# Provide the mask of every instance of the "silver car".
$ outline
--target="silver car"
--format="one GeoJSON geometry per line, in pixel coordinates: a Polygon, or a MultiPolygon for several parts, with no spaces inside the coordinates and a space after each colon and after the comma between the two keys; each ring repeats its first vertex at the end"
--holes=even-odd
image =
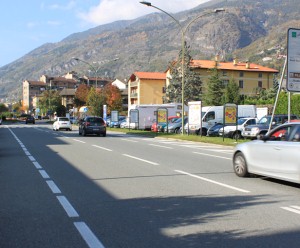
{"type": "Polygon", "coordinates": [[[234,152],[233,159],[233,168],[236,175],[240,177],[245,177],[252,173],[297,183],[300,183],[300,122],[290,122],[277,127],[258,140],[255,140],[237,145],[234,152]]]}

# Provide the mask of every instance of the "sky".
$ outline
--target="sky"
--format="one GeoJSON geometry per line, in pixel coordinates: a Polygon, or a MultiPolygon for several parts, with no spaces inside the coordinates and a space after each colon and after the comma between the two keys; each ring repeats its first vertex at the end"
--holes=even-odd
{"type": "MultiPolygon", "coordinates": [[[[71,34],[88,30],[99,25],[110,23],[119,20],[131,20],[144,15],[154,12],[159,12],[155,9],[141,4],[139,0],[43,0],[2,0],[0,6],[2,11],[0,17],[0,67],[15,61],[36,48],[46,43],[57,43],[71,34]]],[[[207,0],[148,0],[154,5],[170,13],[175,13],[195,7],[202,3],[209,1],[207,0]]]]}

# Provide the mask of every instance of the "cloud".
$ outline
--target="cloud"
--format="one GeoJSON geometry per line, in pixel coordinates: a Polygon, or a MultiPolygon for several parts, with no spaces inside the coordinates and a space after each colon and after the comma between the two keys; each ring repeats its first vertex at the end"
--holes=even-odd
{"type": "MultiPolygon", "coordinates": [[[[139,3],[139,0],[102,0],[98,5],[90,8],[88,12],[82,12],[78,14],[78,17],[84,21],[95,25],[99,25],[103,24],[110,23],[117,20],[130,20],[148,14],[152,12],[157,12],[159,11],[151,7],[148,7],[139,3]]],[[[197,6],[202,3],[209,1],[207,0],[171,0],[167,2],[165,1],[162,2],[158,0],[154,1],[151,1],[152,4],[170,13],[174,13],[193,8],[197,6]]]]}
{"type": "MultiPolygon", "coordinates": [[[[70,1],[65,5],[57,4],[56,3],[48,6],[49,9],[56,10],[68,10],[72,9],[76,6],[76,2],[72,0],[70,1]]],[[[43,7],[45,7],[44,5],[43,7]]]]}
{"type": "Polygon", "coordinates": [[[36,27],[39,26],[39,23],[35,22],[27,22],[26,24],[27,28],[31,29],[36,27]]]}

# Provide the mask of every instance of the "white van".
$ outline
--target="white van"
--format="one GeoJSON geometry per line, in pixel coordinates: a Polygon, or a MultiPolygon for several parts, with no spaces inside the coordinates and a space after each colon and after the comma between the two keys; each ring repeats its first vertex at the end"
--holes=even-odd
{"type": "MultiPolygon", "coordinates": [[[[202,135],[206,135],[208,129],[217,123],[223,123],[224,119],[224,106],[204,106],[206,107],[202,107],[202,135]]],[[[256,117],[256,109],[255,105],[238,105],[238,118],[243,117],[256,117]]],[[[189,126],[189,132],[192,133],[200,134],[200,123],[197,125],[189,126]]]]}

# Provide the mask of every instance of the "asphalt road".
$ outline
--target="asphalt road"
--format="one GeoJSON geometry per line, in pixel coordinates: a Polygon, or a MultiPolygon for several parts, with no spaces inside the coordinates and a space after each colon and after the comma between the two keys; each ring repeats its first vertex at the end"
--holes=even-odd
{"type": "Polygon", "coordinates": [[[145,248],[164,247],[168,248],[203,247],[300,247],[300,196],[299,185],[261,177],[239,178],[234,175],[232,168],[232,148],[199,143],[132,136],[111,132],[105,137],[80,137],[77,131],[52,131],[50,125],[33,125],[17,124],[0,127],[0,247],[54,247],[145,248]]]}

